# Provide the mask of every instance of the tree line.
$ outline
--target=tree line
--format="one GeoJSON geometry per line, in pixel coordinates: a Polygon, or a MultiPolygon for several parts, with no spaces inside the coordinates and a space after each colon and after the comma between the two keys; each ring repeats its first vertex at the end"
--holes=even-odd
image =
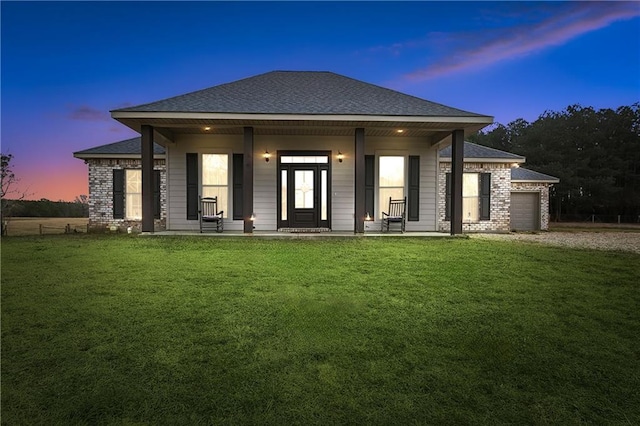
{"type": "Polygon", "coordinates": [[[572,219],[593,215],[612,218],[621,215],[625,221],[636,222],[640,219],[640,102],[629,106],[623,106],[616,109],[599,109],[572,105],[559,112],[546,111],[531,123],[523,119],[514,120],[506,125],[497,124],[468,138],[472,142],[525,156],[527,168],[559,178],[561,183],[553,185],[550,192],[551,213],[554,220],[572,219]]]}
{"type": "Polygon", "coordinates": [[[33,200],[5,200],[4,206],[6,210],[3,212],[3,216],[24,217],[89,217],[88,204],[86,201],[86,196],[78,196],[74,202],[60,201],[52,201],[47,199],[33,200]]]}

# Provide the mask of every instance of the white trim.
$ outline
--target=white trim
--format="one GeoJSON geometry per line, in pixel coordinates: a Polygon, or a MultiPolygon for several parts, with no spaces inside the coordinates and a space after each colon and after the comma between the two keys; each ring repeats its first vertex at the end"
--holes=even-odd
{"type": "MultiPolygon", "coordinates": [[[[518,163],[525,163],[525,158],[514,158],[510,159],[502,158],[473,158],[475,157],[468,158],[466,156],[463,160],[464,163],[503,163],[507,164],[518,163]]],[[[440,157],[440,162],[451,163],[451,157],[440,157]]]]}
{"type": "MultiPolygon", "coordinates": [[[[78,155],[74,154],[74,158],[83,159],[117,159],[115,160],[124,159],[141,159],[141,154],[82,154],[78,155]]],[[[154,154],[154,160],[159,159],[166,159],[166,154],[154,154]]]]}
{"type": "Polygon", "coordinates": [[[435,123],[454,123],[487,124],[493,123],[493,116],[406,116],[384,115],[360,115],[302,114],[225,113],[201,112],[156,112],[134,111],[112,111],[111,116],[115,119],[174,119],[231,120],[304,121],[339,121],[388,122],[435,123]]]}
{"type": "Polygon", "coordinates": [[[536,180],[532,179],[526,180],[520,180],[512,179],[511,182],[514,183],[535,183],[550,184],[557,183],[561,182],[558,179],[554,180],[536,180]]]}

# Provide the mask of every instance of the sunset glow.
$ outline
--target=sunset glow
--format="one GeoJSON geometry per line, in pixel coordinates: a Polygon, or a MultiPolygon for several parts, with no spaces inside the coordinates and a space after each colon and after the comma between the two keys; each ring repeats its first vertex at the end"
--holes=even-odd
{"type": "Polygon", "coordinates": [[[30,199],[70,200],[88,192],[87,168],[83,161],[73,158],[73,152],[137,136],[134,132],[111,118],[109,110],[155,101],[274,70],[307,70],[330,71],[461,109],[495,116],[496,121],[505,124],[519,117],[531,121],[547,110],[560,110],[572,104],[612,109],[640,101],[640,2],[369,2],[1,2],[2,102],[2,152],[14,155],[13,165],[22,192],[30,199]]]}

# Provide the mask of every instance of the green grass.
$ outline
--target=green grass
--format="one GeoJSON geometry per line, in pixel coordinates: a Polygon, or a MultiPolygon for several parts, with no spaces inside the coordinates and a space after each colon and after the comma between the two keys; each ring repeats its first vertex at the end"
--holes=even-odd
{"type": "Polygon", "coordinates": [[[80,235],[2,239],[2,423],[7,425],[240,424],[640,424],[640,255],[591,251],[472,239],[408,239],[280,240],[201,238],[154,238],[80,235]]]}

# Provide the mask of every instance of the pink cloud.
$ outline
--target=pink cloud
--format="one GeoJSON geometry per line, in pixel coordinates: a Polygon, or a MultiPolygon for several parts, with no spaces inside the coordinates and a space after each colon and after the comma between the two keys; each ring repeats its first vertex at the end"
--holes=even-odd
{"type": "Polygon", "coordinates": [[[570,4],[568,9],[564,9],[562,14],[555,14],[535,23],[523,26],[513,27],[503,30],[488,31],[478,34],[464,34],[440,41],[451,44],[450,49],[440,60],[428,66],[404,75],[402,79],[412,81],[421,81],[435,78],[453,73],[490,66],[497,63],[537,52],[553,46],[561,45],[578,36],[606,27],[616,21],[630,19],[640,16],[640,5],[635,2],[609,2],[603,3],[578,2],[570,4]],[[473,42],[470,36],[474,36],[473,42]]]}
{"type": "Polygon", "coordinates": [[[107,111],[103,111],[89,106],[84,105],[82,106],[76,107],[71,110],[69,117],[74,120],[89,121],[106,121],[111,119],[107,111]]]}

